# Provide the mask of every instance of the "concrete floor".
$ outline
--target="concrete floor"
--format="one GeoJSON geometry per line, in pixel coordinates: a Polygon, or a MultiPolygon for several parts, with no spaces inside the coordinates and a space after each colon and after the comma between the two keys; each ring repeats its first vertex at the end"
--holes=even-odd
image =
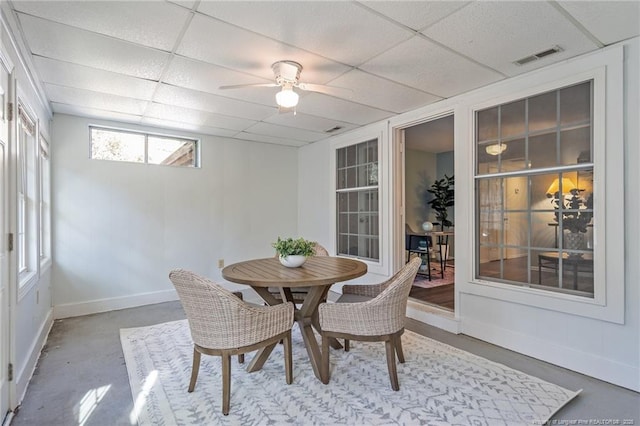
{"type": "MultiPolygon", "coordinates": [[[[138,327],[185,318],[179,301],[55,321],[24,400],[11,426],[60,425],[130,425],[129,414],[134,407],[119,337],[119,328],[138,327]]],[[[453,334],[409,319],[407,328],[427,336],[572,390],[583,389],[583,393],[557,413],[552,424],[613,424],[640,425],[640,394],[465,336],[453,334]]]]}

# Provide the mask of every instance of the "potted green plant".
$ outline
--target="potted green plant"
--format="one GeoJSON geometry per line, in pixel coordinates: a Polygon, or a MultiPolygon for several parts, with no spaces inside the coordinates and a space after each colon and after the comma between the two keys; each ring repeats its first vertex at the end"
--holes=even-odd
{"type": "Polygon", "coordinates": [[[290,238],[283,239],[278,237],[276,242],[272,243],[272,245],[278,255],[281,264],[288,267],[299,267],[305,262],[307,257],[312,256],[314,253],[315,242],[300,238],[296,239],[290,238]]]}
{"type": "Polygon", "coordinates": [[[433,198],[427,202],[436,213],[435,215],[441,227],[442,232],[446,226],[447,227],[454,225],[448,218],[448,208],[454,206],[454,197],[455,193],[454,188],[455,184],[453,175],[449,177],[445,173],[444,178],[435,180],[435,181],[427,191],[432,194],[433,198]]]}
{"type": "Polygon", "coordinates": [[[577,250],[582,249],[584,244],[584,236],[593,217],[593,196],[592,192],[586,199],[579,194],[585,190],[576,188],[570,191],[570,195],[566,197],[562,196],[557,192],[552,195],[553,199],[552,202],[556,210],[555,215],[555,221],[560,223],[560,215],[562,211],[562,226],[563,230],[568,231],[565,236],[565,240],[566,248],[577,250]]]}

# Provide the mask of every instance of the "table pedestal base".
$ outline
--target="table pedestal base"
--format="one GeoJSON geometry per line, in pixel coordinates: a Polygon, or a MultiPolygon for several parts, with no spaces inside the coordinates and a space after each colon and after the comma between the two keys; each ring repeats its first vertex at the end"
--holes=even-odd
{"type": "MultiPolygon", "coordinates": [[[[326,296],[332,284],[327,285],[310,287],[308,292],[300,309],[295,309],[294,318],[300,329],[302,336],[314,373],[319,380],[321,380],[321,351],[313,329],[315,328],[319,334],[320,330],[319,320],[317,311],[319,304],[326,300],[326,296]]],[[[248,366],[246,371],[251,372],[260,370],[275,347],[276,344],[261,348],[248,366]]],[[[276,298],[264,287],[257,287],[252,287],[263,299],[268,305],[275,305],[283,302],[276,298]]],[[[283,292],[288,301],[292,301],[291,288],[285,287],[283,292]]],[[[333,338],[330,342],[331,346],[336,349],[341,349],[342,346],[337,339],[333,338]]]]}

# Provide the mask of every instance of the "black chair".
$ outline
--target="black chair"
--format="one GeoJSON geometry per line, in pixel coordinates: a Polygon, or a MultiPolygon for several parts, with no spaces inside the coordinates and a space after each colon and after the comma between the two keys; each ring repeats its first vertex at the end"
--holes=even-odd
{"type": "Polygon", "coordinates": [[[425,260],[426,258],[427,270],[426,272],[420,271],[417,273],[428,275],[429,280],[431,280],[431,275],[430,256],[433,246],[432,237],[428,235],[418,234],[413,231],[407,223],[405,230],[405,248],[407,252],[407,257],[406,264],[410,261],[412,254],[417,254],[425,260]]]}

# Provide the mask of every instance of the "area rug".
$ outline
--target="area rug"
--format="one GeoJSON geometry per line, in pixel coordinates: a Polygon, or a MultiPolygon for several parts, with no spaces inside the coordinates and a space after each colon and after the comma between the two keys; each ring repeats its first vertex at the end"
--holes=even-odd
{"type": "Polygon", "coordinates": [[[452,284],[454,283],[455,275],[455,269],[451,266],[447,266],[445,269],[444,278],[442,275],[439,267],[436,269],[432,269],[431,274],[431,279],[430,281],[428,275],[423,274],[423,273],[416,275],[413,285],[417,287],[426,288],[432,288],[452,284]]]}
{"type": "MultiPolygon", "coordinates": [[[[331,350],[331,380],[326,386],[314,376],[297,326],[293,330],[294,381],[292,385],[286,385],[282,347],[278,344],[260,372],[248,373],[233,357],[232,368],[230,413],[226,417],[221,414],[221,384],[220,357],[203,355],[197,384],[194,393],[187,392],[190,377],[193,347],[186,319],[141,328],[121,329],[120,333],[134,404],[130,419],[132,424],[147,425],[281,425],[522,425],[542,424],[579,393],[561,387],[409,331],[404,332],[403,342],[406,364],[398,364],[399,392],[391,391],[383,343],[352,342],[351,351],[331,350]]],[[[245,356],[249,363],[254,353],[245,356]]]]}

